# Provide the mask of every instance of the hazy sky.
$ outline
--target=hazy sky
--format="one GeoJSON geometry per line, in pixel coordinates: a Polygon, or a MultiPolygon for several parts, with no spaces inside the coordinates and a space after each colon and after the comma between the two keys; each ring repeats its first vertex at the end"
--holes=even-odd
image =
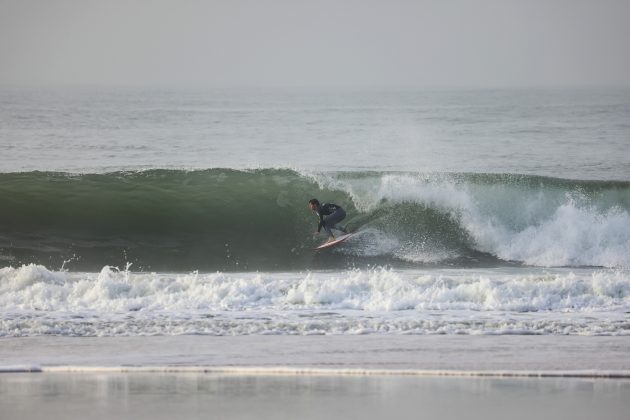
{"type": "Polygon", "coordinates": [[[193,85],[295,86],[300,85],[382,85],[436,87],[471,87],[597,85],[630,85],[630,0],[437,0],[433,1],[375,0],[251,0],[200,1],[188,0],[0,0],[0,84],[193,85]]]}

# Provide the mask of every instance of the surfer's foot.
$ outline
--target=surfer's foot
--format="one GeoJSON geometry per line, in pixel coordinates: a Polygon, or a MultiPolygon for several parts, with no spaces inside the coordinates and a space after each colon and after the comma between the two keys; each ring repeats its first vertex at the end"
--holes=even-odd
{"type": "Polygon", "coordinates": [[[331,236],[331,238],[330,236],[326,242],[327,243],[329,243],[335,241],[335,237],[333,236],[331,236]]]}

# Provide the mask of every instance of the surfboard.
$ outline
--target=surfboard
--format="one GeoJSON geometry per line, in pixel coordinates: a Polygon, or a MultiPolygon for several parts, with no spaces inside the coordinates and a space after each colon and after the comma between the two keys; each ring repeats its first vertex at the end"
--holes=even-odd
{"type": "Polygon", "coordinates": [[[337,236],[335,240],[330,242],[325,243],[313,249],[318,250],[333,247],[343,242],[350,237],[353,236],[353,233],[348,233],[350,234],[346,234],[339,236],[337,236]]]}

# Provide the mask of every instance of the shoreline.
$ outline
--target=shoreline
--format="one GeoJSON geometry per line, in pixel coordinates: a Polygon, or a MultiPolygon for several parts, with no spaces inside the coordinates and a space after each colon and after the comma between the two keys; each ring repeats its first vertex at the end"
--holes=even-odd
{"type": "Polygon", "coordinates": [[[630,378],[630,337],[626,336],[402,336],[380,335],[346,336],[281,336],[250,335],[246,336],[163,336],[141,337],[54,337],[48,336],[0,339],[0,373],[199,373],[248,376],[443,376],[567,378],[630,378]]]}
{"type": "Polygon", "coordinates": [[[166,366],[124,366],[116,367],[94,366],[57,366],[51,367],[29,366],[0,366],[0,374],[32,373],[55,374],[204,374],[220,376],[318,376],[336,376],[340,377],[373,376],[430,377],[444,377],[511,378],[535,378],[542,379],[546,378],[567,379],[630,379],[630,370],[617,371],[475,371],[437,370],[408,370],[386,369],[337,369],[317,368],[309,369],[301,368],[297,369],[279,366],[271,368],[261,367],[233,367],[225,366],[221,367],[193,366],[188,367],[166,366]]]}

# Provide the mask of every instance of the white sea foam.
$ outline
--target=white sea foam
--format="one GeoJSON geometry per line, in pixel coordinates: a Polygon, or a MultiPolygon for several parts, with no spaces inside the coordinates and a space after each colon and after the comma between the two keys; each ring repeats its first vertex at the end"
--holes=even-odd
{"type": "Polygon", "coordinates": [[[30,265],[17,268],[0,269],[0,309],[5,315],[0,323],[0,335],[26,335],[49,334],[77,335],[212,334],[335,334],[386,333],[545,334],[630,334],[630,323],[626,312],[630,310],[630,275],[625,271],[561,270],[522,273],[523,269],[397,271],[382,269],[300,273],[202,273],[177,274],[135,273],[105,266],[100,273],[52,272],[41,266],[30,265]]]}
{"type": "Polygon", "coordinates": [[[570,201],[558,207],[552,216],[548,219],[519,231],[511,230],[503,226],[487,227],[489,232],[485,233],[480,241],[484,247],[494,252],[502,259],[523,261],[528,264],[550,266],[586,265],[612,267],[630,266],[630,217],[626,211],[616,208],[601,213],[591,208],[582,208],[570,201]]]}
{"type": "Polygon", "coordinates": [[[17,268],[0,268],[0,307],[6,311],[30,309],[61,310],[94,309],[106,311],[146,310],[185,310],[189,309],[234,310],[269,308],[285,309],[293,307],[391,311],[406,309],[460,309],[522,311],[619,309],[630,304],[630,275],[625,270],[557,270],[523,273],[518,270],[451,270],[399,271],[383,269],[296,273],[201,273],[177,274],[136,273],[105,266],[100,273],[52,272],[42,266],[28,265],[17,268]]]}

